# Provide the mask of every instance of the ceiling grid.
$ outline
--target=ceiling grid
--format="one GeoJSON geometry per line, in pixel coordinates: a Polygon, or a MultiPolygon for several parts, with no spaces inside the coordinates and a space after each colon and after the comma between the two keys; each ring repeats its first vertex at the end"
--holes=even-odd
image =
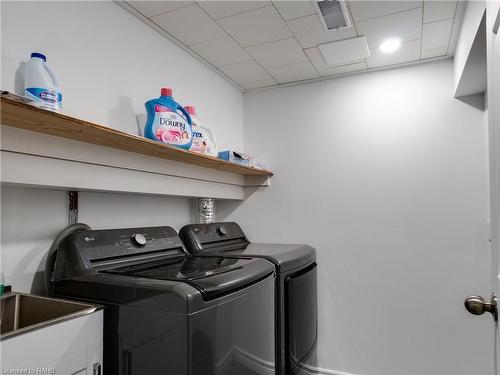
{"type": "Polygon", "coordinates": [[[435,1],[431,0],[409,1],[347,1],[347,11],[353,26],[339,30],[324,30],[313,1],[287,1],[127,1],[128,9],[163,34],[168,36],[191,53],[245,91],[348,74],[449,57],[452,52],[449,47],[453,30],[459,26],[457,20],[457,0],[435,1]],[[339,41],[348,46],[349,40],[365,36],[370,53],[350,61],[342,61],[342,56],[337,56],[335,65],[328,65],[318,46],[339,41]],[[379,45],[389,38],[400,38],[400,50],[389,53],[382,52],[379,45]]]}

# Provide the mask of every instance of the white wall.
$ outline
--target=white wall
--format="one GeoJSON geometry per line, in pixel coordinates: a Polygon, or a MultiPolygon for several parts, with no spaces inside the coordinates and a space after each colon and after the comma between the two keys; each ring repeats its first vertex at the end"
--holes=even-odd
{"type": "Polygon", "coordinates": [[[161,87],[173,87],[174,98],[183,105],[194,104],[200,117],[214,128],[222,148],[232,147],[239,148],[243,142],[243,96],[241,92],[205,66],[111,1],[23,2],[1,1],[2,56],[1,89],[23,94],[24,63],[33,51],[46,53],[48,63],[62,81],[63,91],[63,112],[121,130],[137,134],[136,114],[145,113],[144,104],[147,100],[159,96],[161,87]],[[35,32],[29,27],[20,27],[27,24],[39,27],[40,32],[35,32]]]}
{"type": "MultiPolygon", "coordinates": [[[[213,127],[222,148],[241,148],[243,143],[243,94],[215,73],[121,8],[112,2],[17,2],[1,1],[1,89],[23,94],[24,63],[32,51],[46,53],[49,63],[63,83],[63,112],[78,117],[132,133],[137,134],[136,114],[145,113],[144,101],[159,96],[160,87],[169,86],[174,89],[174,97],[181,103],[195,105],[201,118],[213,127]]],[[[67,198],[64,192],[2,187],[1,267],[9,284],[19,291],[38,290],[40,273],[43,268],[44,255],[54,237],[67,223],[67,198]]],[[[178,229],[182,225],[191,221],[191,201],[184,199],[81,193],[80,198],[80,220],[97,229],[126,226],[171,225],[178,229]]]]}
{"type": "MultiPolygon", "coordinates": [[[[466,1],[459,35],[454,56],[454,92],[457,97],[479,92],[474,87],[470,88],[466,86],[474,86],[475,81],[472,78],[468,83],[461,82],[474,41],[486,8],[486,1],[482,0],[466,1]]],[[[482,81],[481,77],[478,77],[478,81],[482,81]]],[[[477,72],[473,72],[468,74],[473,74],[477,72]]]]}
{"type": "Polygon", "coordinates": [[[485,115],[479,110],[453,98],[453,61],[445,61],[257,92],[245,97],[245,150],[271,162],[275,173],[270,186],[242,203],[218,203],[219,218],[238,220],[253,241],[310,243],[317,249],[319,265],[319,319],[318,367],[326,369],[364,375],[449,375],[491,374],[493,370],[492,334],[493,320],[487,317],[479,318],[468,314],[463,307],[464,297],[470,294],[489,295],[489,254],[487,236],[488,211],[486,158],[485,115]]]}

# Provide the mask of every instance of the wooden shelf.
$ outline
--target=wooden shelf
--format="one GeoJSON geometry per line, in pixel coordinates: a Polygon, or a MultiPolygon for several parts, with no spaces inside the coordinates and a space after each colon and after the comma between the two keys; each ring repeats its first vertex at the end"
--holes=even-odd
{"type": "Polygon", "coordinates": [[[72,117],[38,108],[6,98],[0,98],[1,114],[1,124],[8,126],[91,144],[129,152],[188,164],[200,167],[208,168],[243,176],[272,177],[272,172],[235,164],[216,158],[188,151],[116,130],[111,128],[72,117]]]}

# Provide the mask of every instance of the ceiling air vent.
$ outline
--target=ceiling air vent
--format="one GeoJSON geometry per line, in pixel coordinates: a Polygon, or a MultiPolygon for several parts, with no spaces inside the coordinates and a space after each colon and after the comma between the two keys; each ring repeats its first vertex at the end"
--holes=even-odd
{"type": "Polygon", "coordinates": [[[345,1],[337,0],[321,0],[319,1],[314,1],[317,11],[322,23],[326,30],[338,30],[351,27],[351,24],[349,18],[345,1]]]}

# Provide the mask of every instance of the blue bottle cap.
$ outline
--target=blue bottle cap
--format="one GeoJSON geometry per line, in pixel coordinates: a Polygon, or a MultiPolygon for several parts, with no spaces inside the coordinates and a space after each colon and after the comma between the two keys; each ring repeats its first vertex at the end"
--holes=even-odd
{"type": "Polygon", "coordinates": [[[31,55],[32,59],[33,57],[40,58],[44,60],[46,63],[46,56],[40,53],[32,53],[31,55]]]}

